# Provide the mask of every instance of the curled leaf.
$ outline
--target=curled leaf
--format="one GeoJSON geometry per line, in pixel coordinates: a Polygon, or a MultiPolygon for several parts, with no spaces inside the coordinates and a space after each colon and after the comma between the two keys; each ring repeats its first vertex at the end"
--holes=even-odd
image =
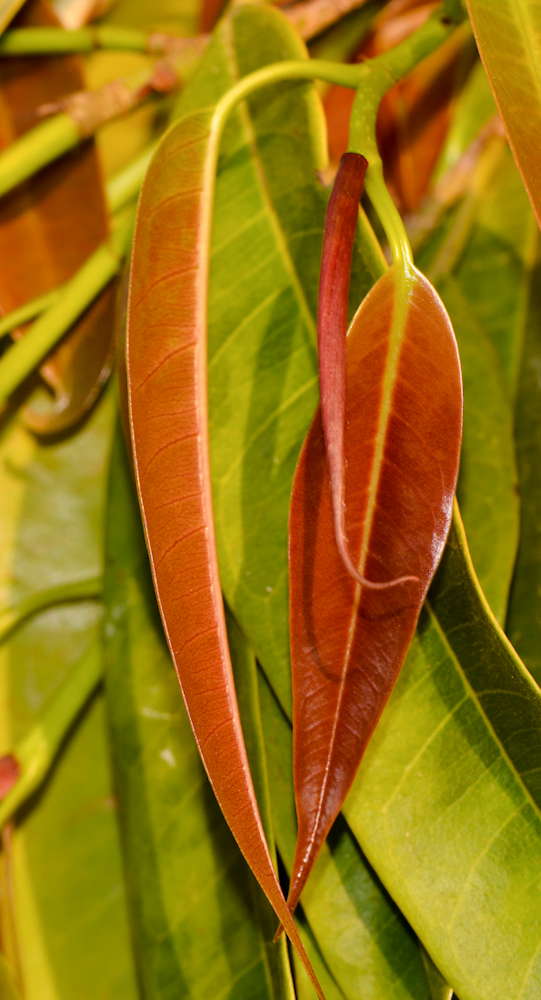
{"type": "Polygon", "coordinates": [[[350,551],[360,574],[379,582],[414,573],[417,578],[397,587],[374,590],[360,585],[345,571],[335,543],[331,495],[320,411],[318,409],[297,465],[290,507],[290,629],[294,707],[294,770],[298,823],[298,837],[288,903],[293,910],[321,846],[347,794],[363,754],[400,671],[426,593],[441,556],[450,525],[458,467],[462,420],[462,392],[458,352],[449,319],[434,289],[420,273],[412,269],[405,279],[392,268],[376,284],[356,314],[347,341],[345,520],[350,551]]]}

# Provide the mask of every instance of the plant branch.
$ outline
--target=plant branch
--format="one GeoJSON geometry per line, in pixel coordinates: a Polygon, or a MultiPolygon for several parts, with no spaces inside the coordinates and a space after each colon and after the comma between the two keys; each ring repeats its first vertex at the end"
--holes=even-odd
{"type": "Polygon", "coordinates": [[[152,67],[131,76],[114,80],[95,91],[82,91],[71,95],[59,102],[42,106],[38,111],[42,115],[52,115],[9,146],[0,156],[0,195],[4,195],[17,185],[60,156],[79,145],[82,141],[95,133],[103,124],[135,108],[154,93],[167,93],[177,88],[184,77],[182,59],[167,58],[159,61],[152,67]]]}
{"type": "Polygon", "coordinates": [[[370,0],[306,0],[306,2],[300,2],[283,11],[284,15],[290,22],[304,40],[312,39],[337,22],[348,13],[365,5],[370,0]]]}
{"type": "Polygon", "coordinates": [[[101,650],[99,643],[94,643],[73,668],[70,674],[31,730],[15,748],[12,754],[6,755],[1,761],[16,769],[19,776],[0,804],[0,827],[4,827],[19,808],[36,791],[47,775],[65,737],[80,712],[100,682],[102,674],[101,650]]]}
{"type": "Polygon", "coordinates": [[[104,25],[95,27],[91,26],[73,30],[49,27],[24,28],[8,30],[0,39],[0,56],[45,55],[68,53],[89,53],[98,49],[147,53],[155,55],[169,55],[182,56],[186,61],[199,59],[209,41],[209,36],[203,35],[187,38],[159,32],[146,32],[128,28],[104,25]]]}

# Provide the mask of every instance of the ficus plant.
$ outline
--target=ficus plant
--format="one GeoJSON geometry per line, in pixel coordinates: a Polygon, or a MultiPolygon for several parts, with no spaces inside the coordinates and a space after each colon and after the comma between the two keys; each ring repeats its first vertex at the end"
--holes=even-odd
{"type": "Polygon", "coordinates": [[[311,1000],[536,1000],[541,994],[541,679],[539,594],[541,585],[539,179],[541,26],[535,0],[480,0],[251,3],[180,0],[117,0],[117,4],[6,0],[0,4],[0,164],[1,454],[0,777],[0,997],[10,1000],[177,1000],[311,1000]]]}

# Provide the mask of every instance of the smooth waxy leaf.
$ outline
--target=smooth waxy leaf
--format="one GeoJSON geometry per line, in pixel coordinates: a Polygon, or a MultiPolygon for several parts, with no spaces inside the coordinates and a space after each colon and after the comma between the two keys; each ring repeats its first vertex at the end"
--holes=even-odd
{"type": "Polygon", "coordinates": [[[539,852],[541,848],[540,740],[541,722],[541,694],[491,616],[480,592],[474,584],[460,521],[456,522],[424,610],[401,676],[368,749],[344,811],[349,824],[385,884],[461,1000],[483,1000],[487,997],[532,1000],[538,994],[541,933],[539,926],[539,852]]]}
{"type": "Polygon", "coordinates": [[[541,684],[541,616],[539,604],[539,595],[541,591],[541,528],[539,515],[541,499],[541,464],[538,459],[541,442],[541,259],[538,252],[537,262],[531,273],[531,285],[524,326],[523,356],[519,374],[515,408],[516,422],[515,426],[521,509],[520,544],[510,598],[508,619],[506,629],[514,645],[538,683],[541,684]]]}
{"type": "Polygon", "coordinates": [[[323,246],[318,304],[318,345],[321,421],[329,473],[336,544],[345,567],[352,576],[358,576],[348,548],[344,517],[346,401],[346,339],[348,320],[348,299],[352,256],[360,202],[367,165],[365,157],[349,151],[342,156],[327,209],[323,246]]]}
{"type": "Polygon", "coordinates": [[[426,592],[438,564],[449,529],[458,468],[462,423],[462,389],[457,347],[447,314],[435,291],[419,272],[412,272],[406,298],[400,299],[400,280],[393,268],[381,279],[362,304],[352,324],[347,341],[347,411],[345,508],[347,536],[352,557],[360,575],[378,583],[409,576],[405,583],[379,590],[368,589],[346,574],[334,540],[331,498],[320,411],[315,417],[295,473],[289,519],[290,635],[293,684],[294,773],[298,821],[298,839],[288,902],[294,908],[322,843],[339,811],[404,660],[426,592]]]}
{"type": "MultiPolygon", "coordinates": [[[[20,812],[12,843],[15,933],[22,960],[24,1000],[94,1000],[98,994],[109,1000],[131,1000],[137,993],[128,934],[125,897],[105,734],[102,697],[98,697],[77,722],[41,792],[20,812]]],[[[101,528],[103,513],[103,480],[110,439],[111,407],[101,406],[78,438],[48,447],[38,446],[17,420],[4,429],[0,450],[2,555],[0,569],[3,606],[15,605],[44,588],[98,576],[101,571],[101,528]]],[[[0,675],[4,696],[1,703],[0,732],[2,752],[10,749],[25,736],[86,648],[99,638],[101,614],[97,601],[81,601],[50,608],[29,620],[0,647],[0,675]]]]}
{"type": "Polygon", "coordinates": [[[541,225],[541,181],[539,173],[538,157],[541,144],[541,12],[536,0],[501,0],[496,6],[488,0],[466,0],[479,51],[500,110],[514,155],[538,220],[541,225]]]}
{"type": "MultiPolygon", "coordinates": [[[[156,1000],[184,997],[202,1000],[219,996],[236,1000],[292,1000],[285,940],[278,948],[272,944],[277,919],[247,867],[214,799],[190,730],[190,726],[159,617],[132,478],[122,441],[118,437],[113,451],[109,495],[105,596],[107,615],[105,634],[107,695],[116,782],[118,788],[124,852],[132,902],[131,917],[143,994],[156,1000]]],[[[237,631],[231,637],[236,661],[247,656],[237,631]]],[[[252,695],[242,698],[243,708],[252,695]]],[[[248,745],[257,750],[257,739],[248,745]]]]}
{"type": "MultiPolygon", "coordinates": [[[[346,823],[340,818],[322,849],[302,897],[302,907],[329,971],[346,1000],[382,1000],[389,996],[401,1000],[431,1000],[418,940],[364,856],[346,823]]],[[[296,833],[294,793],[291,780],[293,756],[291,721],[286,718],[262,672],[260,678],[261,707],[267,753],[272,809],[278,847],[286,868],[290,871],[294,857],[296,833]]]]}
{"type": "Polygon", "coordinates": [[[219,132],[210,109],[186,115],[166,136],[148,172],[140,200],[132,263],[127,342],[128,381],[135,469],[153,575],[162,617],[196,740],[220,806],[241,849],[300,954],[311,970],[288,910],[271,861],[255,797],[242,734],[227,641],[214,534],[208,441],[206,354],[207,275],[210,226],[219,132]],[[145,348],[151,336],[152,354],[145,348]]]}

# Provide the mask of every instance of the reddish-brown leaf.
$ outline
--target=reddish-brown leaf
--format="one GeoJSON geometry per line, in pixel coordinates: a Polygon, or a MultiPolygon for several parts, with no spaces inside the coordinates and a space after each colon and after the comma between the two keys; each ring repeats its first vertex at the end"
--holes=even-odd
{"type": "Polygon", "coordinates": [[[316,414],[297,466],[290,507],[290,626],[294,700],[294,769],[299,832],[288,903],[293,910],[321,846],[348,792],[363,754],[401,668],[428,586],[437,566],[449,530],[458,465],[462,420],[462,393],[458,352],[449,319],[434,289],[418,271],[408,272],[406,295],[393,268],[373,288],[353,320],[347,343],[347,411],[345,505],[348,545],[360,574],[378,582],[413,574],[419,579],[378,591],[363,588],[345,570],[335,542],[331,497],[320,410],[316,414]],[[404,323],[393,322],[393,303],[396,296],[404,323]]]}
{"type": "Polygon", "coordinates": [[[317,990],[322,995],[286,905],[270,856],[255,796],[243,738],[230,661],[218,569],[210,478],[207,407],[206,334],[208,255],[217,139],[210,111],[201,111],[184,118],[165,138],[147,174],[140,201],[133,253],[127,336],[127,368],[134,463],[153,576],[163,622],[197,744],[222,811],[246,859],[300,955],[317,990]]]}
{"type": "MultiPolygon", "coordinates": [[[[0,253],[3,263],[0,273],[0,313],[6,313],[57,287],[69,279],[107,236],[108,224],[99,165],[93,143],[88,141],[84,146],[47,167],[0,201],[0,253]]],[[[41,368],[41,373],[57,397],[52,412],[36,417],[30,414],[29,421],[40,432],[57,432],[77,421],[94,399],[110,368],[112,340],[109,303],[105,301],[91,309],[41,368]],[[86,362],[90,354],[93,358],[92,367],[86,362]]],[[[4,147],[34,126],[39,119],[36,112],[39,106],[59,100],[67,94],[85,87],[79,60],[71,55],[51,58],[20,57],[0,61],[0,147],[4,147]]],[[[59,24],[46,0],[30,0],[13,23],[17,26],[54,25],[59,24]]]]}

